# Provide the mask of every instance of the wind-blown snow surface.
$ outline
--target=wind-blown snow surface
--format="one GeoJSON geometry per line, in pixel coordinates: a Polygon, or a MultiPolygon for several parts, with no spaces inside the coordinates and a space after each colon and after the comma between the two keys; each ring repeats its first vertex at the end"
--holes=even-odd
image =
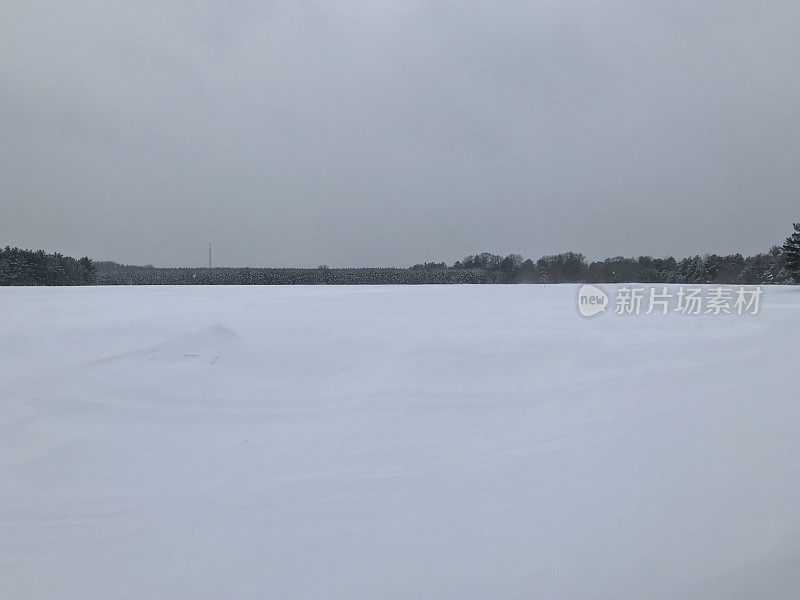
{"type": "Polygon", "coordinates": [[[578,316],[575,286],[434,286],[430,287],[207,287],[7,288],[0,291],[0,597],[37,599],[402,598],[609,598],[790,598],[800,590],[800,395],[798,391],[800,288],[767,288],[758,316],[578,316]]]}

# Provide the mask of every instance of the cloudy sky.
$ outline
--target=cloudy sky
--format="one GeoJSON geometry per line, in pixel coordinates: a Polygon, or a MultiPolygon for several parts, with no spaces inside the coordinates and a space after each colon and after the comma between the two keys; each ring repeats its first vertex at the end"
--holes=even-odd
{"type": "Polygon", "coordinates": [[[0,243],[141,264],[201,266],[213,239],[217,264],[263,266],[405,265],[424,260],[452,260],[482,250],[531,256],[574,249],[594,258],[615,255],[756,252],[781,241],[800,217],[800,1],[646,1],[590,0],[509,2],[417,0],[390,2],[296,0],[248,2],[187,1],[83,2],[4,0],[0,5],[0,243]]]}

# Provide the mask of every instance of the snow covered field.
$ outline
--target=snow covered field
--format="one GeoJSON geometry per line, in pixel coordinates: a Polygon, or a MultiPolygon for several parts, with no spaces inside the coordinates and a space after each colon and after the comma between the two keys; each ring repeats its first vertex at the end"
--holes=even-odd
{"type": "Polygon", "coordinates": [[[575,305],[577,286],[0,288],[0,599],[54,599],[387,598],[476,599],[791,598],[800,588],[800,288],[767,288],[758,316],[579,316],[575,305]]]}

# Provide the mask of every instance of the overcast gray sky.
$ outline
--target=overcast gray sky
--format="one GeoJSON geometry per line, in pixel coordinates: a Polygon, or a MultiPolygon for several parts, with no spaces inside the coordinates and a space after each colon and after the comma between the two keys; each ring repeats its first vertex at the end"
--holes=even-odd
{"type": "Polygon", "coordinates": [[[800,1],[751,0],[454,2],[277,1],[247,2],[187,1],[83,2],[4,0],[0,5],[0,243],[141,264],[203,266],[208,242],[213,240],[217,264],[262,266],[407,265],[424,260],[452,260],[482,250],[531,256],[575,249],[595,258],[616,255],[757,252],[783,240],[800,214],[800,1]]]}

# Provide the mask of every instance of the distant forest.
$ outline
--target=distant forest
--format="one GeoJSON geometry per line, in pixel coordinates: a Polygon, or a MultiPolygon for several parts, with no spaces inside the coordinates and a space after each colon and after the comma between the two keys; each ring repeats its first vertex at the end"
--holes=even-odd
{"type": "Polygon", "coordinates": [[[331,268],[324,266],[313,268],[165,268],[125,265],[110,261],[94,262],[88,258],[75,259],[60,254],[6,247],[0,251],[0,285],[298,285],[403,284],[592,283],[653,282],[688,284],[783,284],[800,282],[800,227],[795,226],[795,232],[782,247],[775,246],[767,252],[745,257],[740,254],[726,255],[709,254],[680,259],[643,256],[637,258],[619,257],[589,262],[582,253],[570,252],[545,256],[535,261],[516,254],[502,256],[486,252],[468,256],[450,266],[442,262],[419,263],[408,268],[331,268]]]}
{"type": "Polygon", "coordinates": [[[696,284],[782,284],[795,282],[799,274],[787,266],[786,253],[777,245],[768,252],[746,257],[739,254],[721,256],[712,254],[681,259],[644,256],[636,258],[616,257],[589,263],[581,253],[569,252],[546,256],[534,261],[515,254],[502,256],[486,252],[466,257],[452,265],[441,262],[420,263],[407,268],[330,268],[325,266],[314,268],[162,268],[121,265],[113,262],[97,262],[97,283],[101,285],[180,285],[187,284],[242,285],[395,284],[591,283],[654,282],[696,284]]]}

